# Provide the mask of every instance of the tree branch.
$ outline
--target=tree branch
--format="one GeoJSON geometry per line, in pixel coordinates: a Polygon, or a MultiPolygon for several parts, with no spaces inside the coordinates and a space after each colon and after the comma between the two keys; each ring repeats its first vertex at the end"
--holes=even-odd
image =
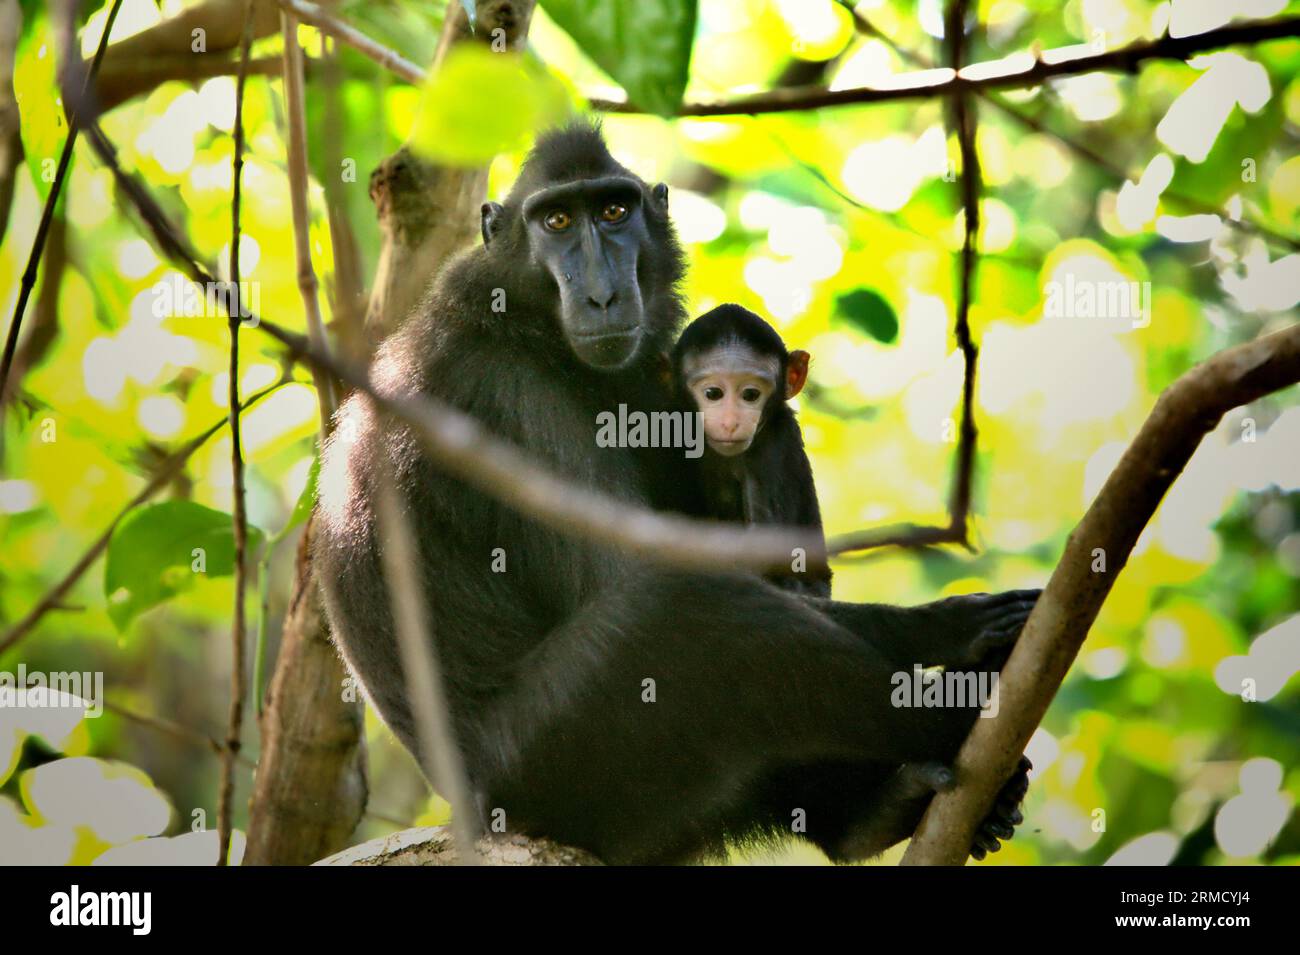
{"type": "Polygon", "coordinates": [[[1216,354],[1179,378],[1159,397],[1152,412],[1066,544],[1065,551],[1002,672],[998,687],[1000,710],[995,718],[978,720],[956,759],[957,789],[935,796],[902,861],[909,865],[963,864],[975,831],[1044,716],[1136,542],[1164,496],[1201,441],[1227,411],[1300,381],[1300,328],[1299,324],[1216,354]]]}
{"type": "MultiPolygon", "coordinates": [[[[197,54],[189,52],[151,55],[148,59],[130,59],[111,55],[119,44],[115,44],[97,77],[95,88],[101,111],[106,112],[169,81],[183,81],[194,82],[220,76],[238,75],[239,59],[219,53],[197,54]]],[[[253,58],[248,65],[248,75],[279,76],[282,71],[282,58],[278,54],[253,58]]]]}
{"type": "MultiPolygon", "coordinates": [[[[319,302],[319,285],[313,266],[310,249],[307,146],[302,53],[297,36],[297,21],[292,13],[281,11],[284,48],[284,95],[288,126],[288,167],[298,285],[304,305],[309,339],[316,350],[327,353],[328,347],[319,302]]],[[[322,442],[330,430],[332,413],[337,405],[333,381],[318,368],[313,368],[321,423],[320,437],[322,442]]]]}
{"type": "Polygon", "coordinates": [[[341,121],[344,111],[340,90],[342,72],[337,42],[330,39],[320,61],[320,89],[324,109],[317,137],[322,144],[322,167],[325,171],[321,184],[325,195],[333,268],[328,279],[327,289],[330,295],[332,320],[330,324],[342,353],[355,360],[362,360],[370,353],[364,335],[365,279],[355,233],[347,216],[342,174],[345,137],[341,121]]]}
{"type": "Polygon", "coordinates": [[[80,97],[70,96],[74,65],[80,66],[81,61],[75,50],[75,0],[68,0],[66,14],[67,39],[64,46],[65,99],[69,100],[68,130],[56,169],[21,280],[19,294],[0,362],[0,410],[5,406],[9,392],[9,380],[26,307],[34,286],[41,257],[67,173],[78,133],[81,113],[96,72],[107,48],[110,34],[122,1],[115,0],[108,13],[99,43],[83,82],[83,88],[80,97]]]}
{"type": "Polygon", "coordinates": [[[399,77],[414,85],[421,85],[427,75],[422,69],[396,52],[382,45],[315,4],[298,0],[276,0],[285,15],[311,25],[327,35],[354,49],[399,77]]]}
{"type": "MultiPolygon", "coordinates": [[[[900,75],[897,87],[830,90],[821,87],[780,89],[716,102],[683,103],[675,115],[683,117],[704,117],[730,115],[756,115],[951,96],[958,92],[979,93],[987,90],[1020,88],[1039,85],[1049,80],[1101,71],[1135,72],[1147,60],[1185,60],[1195,54],[1237,44],[1251,44],[1295,36],[1300,30],[1300,15],[1229,25],[1201,34],[1176,38],[1166,35],[1156,40],[1138,40],[1122,48],[1095,54],[1050,61],[1024,53],[1024,66],[1010,58],[990,63],[971,64],[964,69],[968,76],[954,75],[951,69],[930,71],[939,75],[928,78],[924,73],[900,75]],[[1000,67],[1007,72],[991,73],[1000,67]]],[[[637,107],[629,102],[595,99],[590,101],[591,108],[612,113],[641,113],[637,107]]]]}
{"type": "Polygon", "coordinates": [[[376,511],[380,549],[401,660],[417,736],[419,761],[453,808],[451,828],[459,864],[479,864],[473,824],[475,810],[461,754],[455,738],[434,639],[429,631],[430,619],[418,570],[420,555],[404,513],[409,503],[402,499],[387,458],[381,455],[376,460],[377,480],[376,511]]]}
{"type": "MultiPolygon", "coordinates": [[[[982,90],[979,95],[1015,122],[1038,133],[1053,138],[1079,157],[1121,182],[1129,178],[1128,172],[1095,149],[1078,140],[1049,126],[1040,119],[1020,109],[992,91],[982,90]]],[[[1166,190],[1162,195],[1200,213],[1217,215],[1232,228],[1258,235],[1275,243],[1294,249],[1300,249],[1300,240],[1280,234],[1250,219],[1235,219],[1226,217],[1222,208],[1173,190],[1166,190]]],[[[925,56],[900,44],[873,24],[847,0],[836,0],[842,7],[849,11],[858,32],[881,41],[903,61],[923,69],[930,69],[933,65],[925,56]]],[[[1049,87],[1043,90],[1049,97],[1053,90],[1049,87]]]]}
{"type": "MultiPolygon", "coordinates": [[[[411,828],[357,845],[315,863],[322,866],[443,866],[460,864],[458,847],[447,826],[411,828]]],[[[516,834],[500,836],[487,836],[480,839],[475,846],[476,855],[487,865],[506,866],[598,866],[603,864],[599,859],[584,850],[560,844],[544,838],[531,838],[516,834]]]]}

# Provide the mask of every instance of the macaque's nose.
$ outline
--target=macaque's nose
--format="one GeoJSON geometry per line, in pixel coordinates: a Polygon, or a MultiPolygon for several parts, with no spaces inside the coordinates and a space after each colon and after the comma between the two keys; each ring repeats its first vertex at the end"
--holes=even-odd
{"type": "Polygon", "coordinates": [[[597,289],[588,293],[588,303],[592,306],[603,311],[608,310],[609,306],[613,304],[617,296],[617,291],[612,289],[597,289]]]}

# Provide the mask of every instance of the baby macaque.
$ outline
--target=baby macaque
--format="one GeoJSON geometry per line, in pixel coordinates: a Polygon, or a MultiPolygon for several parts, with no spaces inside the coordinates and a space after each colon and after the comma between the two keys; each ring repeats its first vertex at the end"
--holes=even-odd
{"type": "MultiPolygon", "coordinates": [[[[802,350],[788,351],[779,334],[759,316],[739,306],[726,303],[694,320],[678,338],[671,361],[676,388],[701,414],[707,449],[701,460],[703,491],[709,516],[749,524],[773,524],[807,528],[819,546],[824,539],[813,476],[795,413],[786,403],[805,387],[810,355],[802,350]]],[[[793,571],[772,580],[785,588],[824,597],[830,596],[830,571],[793,571]]]]}

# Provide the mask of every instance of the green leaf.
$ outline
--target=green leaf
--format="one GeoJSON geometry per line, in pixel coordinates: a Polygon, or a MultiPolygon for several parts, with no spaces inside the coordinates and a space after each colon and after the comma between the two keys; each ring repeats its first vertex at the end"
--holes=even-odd
{"type": "MultiPolygon", "coordinates": [[[[120,632],[139,614],[190,588],[200,574],[210,577],[229,576],[235,567],[232,515],[188,501],[170,501],[141,507],[130,513],[115,529],[108,546],[104,585],[109,615],[120,632]]],[[[256,527],[248,526],[248,541],[250,553],[259,546],[263,535],[256,527]]]]}
{"type": "Polygon", "coordinates": [[[588,56],[625,89],[630,100],[643,109],[666,116],[673,115],[681,103],[686,86],[697,15],[696,0],[542,0],[542,5],[550,17],[572,37],[588,56]]]}
{"type": "Polygon", "coordinates": [[[1267,155],[1271,145],[1276,142],[1285,118],[1281,96],[1273,96],[1261,112],[1254,115],[1247,114],[1239,107],[1235,107],[1219,133],[1205,160],[1200,163],[1193,163],[1184,157],[1176,157],[1175,174],[1166,195],[1172,205],[1171,212],[1182,214],[1197,211],[1181,208],[1177,199],[1167,194],[1190,196],[1202,203],[1217,206],[1244,189],[1242,175],[1242,159],[1250,157],[1259,157],[1267,155]]]}
{"type": "Polygon", "coordinates": [[[480,44],[460,44],[453,48],[441,67],[424,86],[419,115],[410,139],[411,149],[425,159],[450,165],[473,166],[487,163],[498,154],[521,150],[543,129],[561,123],[570,112],[569,96],[562,84],[543,67],[514,53],[494,53],[480,44]]]}
{"type": "Polygon", "coordinates": [[[68,134],[56,77],[56,57],[57,41],[46,17],[41,17],[33,31],[24,37],[18,49],[13,78],[14,95],[18,103],[25,160],[42,201],[47,197],[52,186],[54,169],[68,134]]]}
{"type": "Polygon", "coordinates": [[[879,293],[871,289],[861,288],[836,297],[836,312],[859,330],[885,344],[891,344],[897,340],[899,329],[899,322],[893,307],[879,293]]]}

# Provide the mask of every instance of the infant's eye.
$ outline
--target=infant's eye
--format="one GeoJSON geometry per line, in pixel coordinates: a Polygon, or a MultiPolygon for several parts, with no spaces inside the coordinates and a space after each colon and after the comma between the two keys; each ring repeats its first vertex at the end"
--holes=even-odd
{"type": "Polygon", "coordinates": [[[756,402],[761,398],[761,393],[759,389],[752,387],[748,387],[742,391],[741,396],[744,401],[751,404],[756,402]]]}
{"type": "Polygon", "coordinates": [[[723,396],[723,390],[716,386],[710,386],[704,390],[704,395],[707,400],[712,401],[719,401],[723,396]]]}
{"type": "Polygon", "coordinates": [[[562,210],[554,210],[546,215],[544,223],[547,228],[553,231],[562,231],[568,228],[571,223],[571,219],[568,213],[562,210]]]}
{"type": "Polygon", "coordinates": [[[616,223],[621,221],[626,217],[628,212],[627,207],[619,203],[608,203],[602,211],[602,218],[609,223],[616,223]]]}

